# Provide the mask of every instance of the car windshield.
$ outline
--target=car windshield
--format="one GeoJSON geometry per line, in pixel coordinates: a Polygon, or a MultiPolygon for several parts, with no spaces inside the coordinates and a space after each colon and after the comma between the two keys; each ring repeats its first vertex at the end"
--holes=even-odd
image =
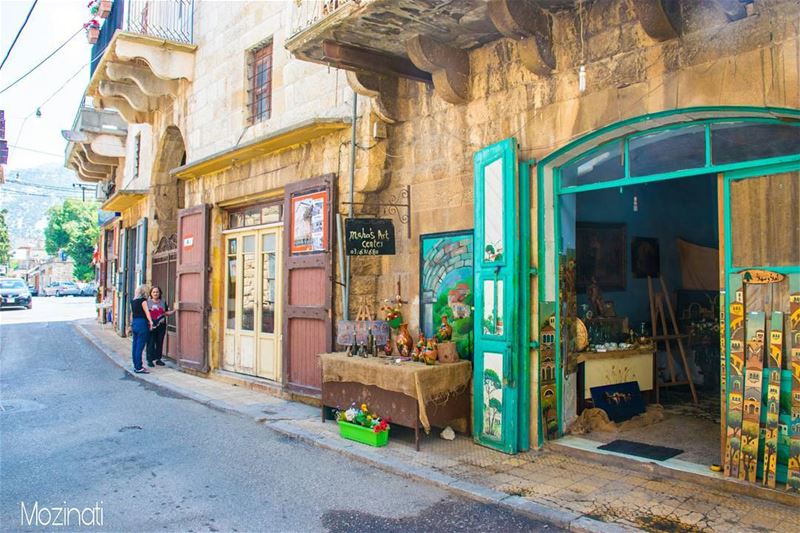
{"type": "Polygon", "coordinates": [[[9,280],[0,280],[0,289],[13,289],[24,288],[26,287],[23,281],[18,279],[13,279],[9,280]]]}

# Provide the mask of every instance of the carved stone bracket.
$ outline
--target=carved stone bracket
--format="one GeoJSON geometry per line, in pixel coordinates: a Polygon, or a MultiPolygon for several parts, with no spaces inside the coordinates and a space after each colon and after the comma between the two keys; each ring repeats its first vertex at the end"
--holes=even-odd
{"type": "Polygon", "coordinates": [[[121,82],[102,80],[99,86],[99,94],[105,97],[120,97],[126,100],[135,111],[148,113],[157,107],[154,101],[140,90],[138,86],[132,83],[121,82]]]}
{"type": "Polygon", "coordinates": [[[552,47],[552,18],[547,12],[543,10],[532,0],[490,0],[488,4],[488,12],[492,22],[499,32],[505,36],[518,42],[520,57],[526,68],[538,75],[545,76],[550,74],[556,67],[556,60],[552,47]]]}
{"type": "Polygon", "coordinates": [[[396,122],[396,114],[394,110],[396,101],[394,98],[396,91],[397,79],[391,79],[387,76],[382,76],[361,71],[346,71],[346,75],[348,83],[353,90],[358,94],[370,98],[373,105],[373,112],[383,121],[391,124],[396,122]]]}
{"type": "Polygon", "coordinates": [[[167,95],[176,96],[178,89],[178,82],[174,80],[166,80],[156,77],[151,70],[143,66],[129,64],[109,62],[106,66],[106,73],[111,80],[118,81],[124,81],[128,80],[134,82],[146,96],[151,96],[155,97],[167,95]]]}
{"type": "Polygon", "coordinates": [[[675,22],[669,17],[666,4],[671,3],[671,0],[631,0],[632,5],[639,21],[646,33],[651,37],[659,41],[665,41],[677,37],[680,32],[680,28],[676,27],[675,22]]]}
{"type": "Polygon", "coordinates": [[[445,101],[455,104],[467,103],[469,94],[469,78],[470,70],[468,53],[466,51],[443,44],[423,35],[417,35],[406,41],[408,55],[417,68],[431,73],[435,90],[445,101]]]}

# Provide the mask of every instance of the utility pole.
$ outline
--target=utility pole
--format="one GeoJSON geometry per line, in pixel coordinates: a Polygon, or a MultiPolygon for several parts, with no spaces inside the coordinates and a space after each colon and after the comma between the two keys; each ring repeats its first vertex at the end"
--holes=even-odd
{"type": "Polygon", "coordinates": [[[96,191],[96,186],[87,185],[75,183],[74,182],[71,186],[80,188],[82,196],[82,202],[85,202],[85,192],[88,190],[96,191]]]}

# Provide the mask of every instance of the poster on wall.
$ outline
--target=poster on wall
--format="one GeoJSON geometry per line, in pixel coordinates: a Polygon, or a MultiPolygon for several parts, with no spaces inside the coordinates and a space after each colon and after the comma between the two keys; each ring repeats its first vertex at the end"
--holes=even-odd
{"type": "Polygon", "coordinates": [[[420,256],[420,325],[426,337],[433,337],[444,315],[453,329],[452,339],[456,344],[460,359],[472,359],[474,341],[472,331],[473,325],[473,234],[471,230],[455,232],[421,235],[420,256]]]}
{"type": "Polygon", "coordinates": [[[576,226],[576,250],[577,258],[576,289],[580,292],[584,292],[594,279],[602,290],[613,291],[621,291],[626,289],[626,263],[627,259],[626,232],[626,224],[618,223],[594,223],[577,221],[576,226]]]}
{"type": "Polygon", "coordinates": [[[291,254],[323,251],[327,248],[328,215],[328,191],[318,191],[291,197],[291,232],[290,250],[291,254]]]}

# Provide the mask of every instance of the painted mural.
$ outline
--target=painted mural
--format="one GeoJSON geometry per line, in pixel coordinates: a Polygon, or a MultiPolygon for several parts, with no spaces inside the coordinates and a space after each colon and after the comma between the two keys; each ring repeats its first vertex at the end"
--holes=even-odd
{"type": "Polygon", "coordinates": [[[788,473],[787,488],[794,492],[800,492],[800,275],[794,274],[790,278],[789,315],[789,323],[790,337],[788,345],[790,349],[790,356],[787,361],[787,368],[791,373],[791,393],[789,435],[789,452],[787,460],[788,473]]]}
{"type": "Polygon", "coordinates": [[[420,323],[426,337],[432,337],[441,323],[441,317],[446,316],[453,329],[452,339],[455,343],[460,358],[471,360],[474,346],[473,336],[473,238],[472,231],[441,234],[421,235],[420,282],[420,323]]]}
{"type": "Polygon", "coordinates": [[[503,353],[484,352],[483,389],[483,412],[482,433],[485,435],[494,439],[501,440],[502,436],[502,408],[503,396],[502,392],[503,374],[503,353]]]}

